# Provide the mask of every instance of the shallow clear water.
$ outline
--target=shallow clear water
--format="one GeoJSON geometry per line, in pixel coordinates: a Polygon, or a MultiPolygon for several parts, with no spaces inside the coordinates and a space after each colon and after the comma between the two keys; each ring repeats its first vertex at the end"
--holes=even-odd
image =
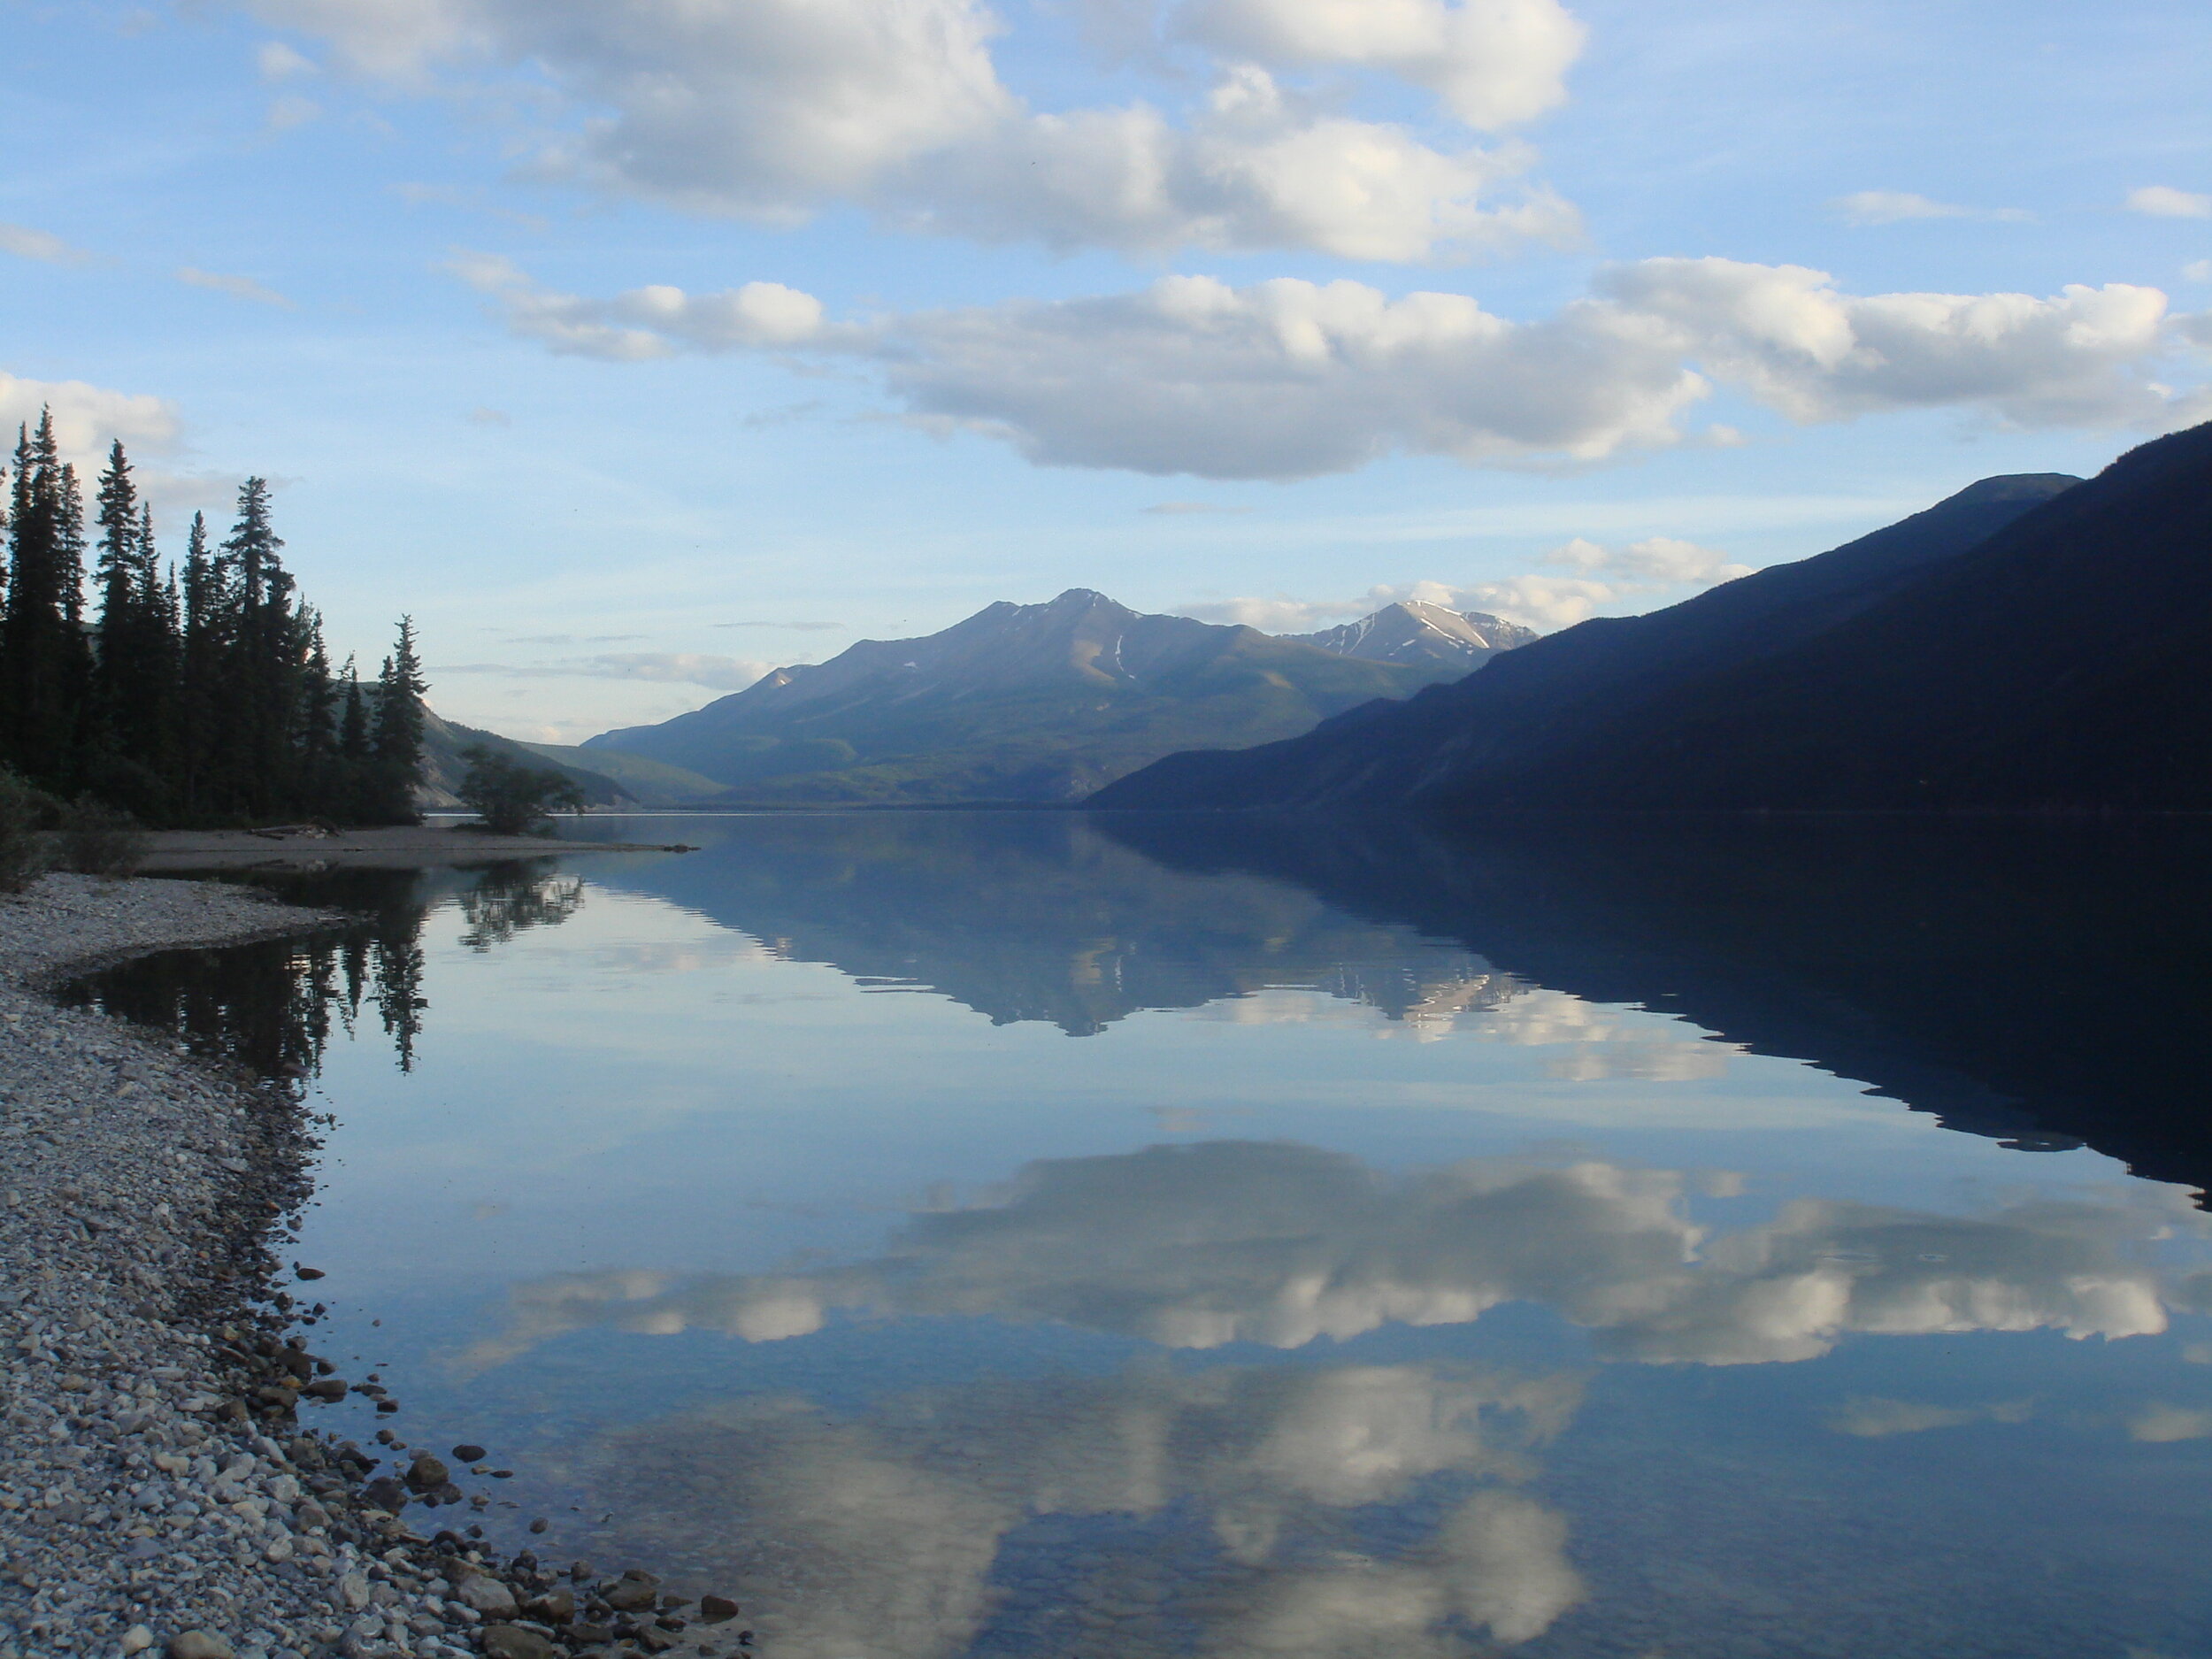
{"type": "Polygon", "coordinates": [[[2201,1168],[2207,837],[2193,830],[1550,829],[1490,839],[1384,823],[1321,827],[1058,815],[843,814],[590,823],[704,849],[292,886],[375,912],[343,940],[157,957],[91,982],[103,1002],[309,1077],[310,1100],[337,1120],[296,1257],[325,1271],[317,1346],[357,1381],[373,1368],[404,1405],[380,1420],[357,1399],[316,1419],[346,1433],[492,1448],[491,1508],[438,1511],[555,1559],[647,1564],[737,1598],[776,1659],[936,1659],[936,1655],[2176,1655],[2212,1652],[2212,1233],[2189,1186],[2201,1168]]]}

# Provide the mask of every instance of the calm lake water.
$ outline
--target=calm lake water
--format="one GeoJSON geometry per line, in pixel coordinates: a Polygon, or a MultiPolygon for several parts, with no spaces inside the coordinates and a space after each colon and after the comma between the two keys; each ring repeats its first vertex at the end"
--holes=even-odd
{"type": "Polygon", "coordinates": [[[381,1420],[354,1401],[315,1419],[364,1440],[380,1425],[424,1447],[480,1440],[514,1475],[473,1517],[500,1542],[737,1594],[771,1659],[1187,1655],[1395,1659],[1465,1655],[2179,1655],[2212,1653],[2212,1233],[2194,1191],[2212,1168],[2205,1084],[2212,833],[2180,827],[1830,825],[1521,829],[1012,814],[795,815],[590,822],[589,833],[708,844],[687,856],[572,855],[479,872],[319,878],[287,887],[372,916],[344,936],[154,958],[91,982],[103,1003],[306,1079],[311,1104],[336,1119],[296,1258],[326,1271],[318,1348],[404,1402],[381,1420]]]}

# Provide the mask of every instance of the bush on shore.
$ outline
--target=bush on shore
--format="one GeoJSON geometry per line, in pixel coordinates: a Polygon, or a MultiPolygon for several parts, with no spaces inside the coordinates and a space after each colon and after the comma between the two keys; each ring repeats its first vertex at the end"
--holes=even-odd
{"type": "Polygon", "coordinates": [[[62,810],[58,826],[59,858],[64,867],[73,872],[116,879],[134,872],[144,860],[151,841],[146,831],[132,815],[85,796],[62,810]]]}
{"type": "Polygon", "coordinates": [[[48,868],[51,858],[46,832],[58,824],[64,810],[62,803],[4,767],[0,767],[0,893],[20,893],[48,868]]]}
{"type": "Polygon", "coordinates": [[[462,803],[480,815],[485,832],[511,836],[526,833],[557,811],[580,812],[587,804],[580,787],[572,780],[554,772],[530,766],[480,745],[463,751],[469,769],[456,792],[462,803]]]}

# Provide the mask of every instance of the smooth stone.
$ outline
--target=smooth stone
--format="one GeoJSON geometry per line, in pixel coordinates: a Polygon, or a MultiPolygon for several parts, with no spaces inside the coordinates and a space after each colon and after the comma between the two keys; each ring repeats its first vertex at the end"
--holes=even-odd
{"type": "Polygon", "coordinates": [[[450,1472],[445,1463],[428,1452],[418,1452],[405,1476],[406,1484],[416,1492],[433,1492],[450,1483],[450,1472]]]}
{"type": "Polygon", "coordinates": [[[483,1461],[488,1454],[485,1448],[471,1443],[455,1445],[451,1449],[451,1455],[455,1460],[464,1464],[472,1464],[483,1461]]]}
{"type": "Polygon", "coordinates": [[[527,1610],[534,1617],[553,1624],[565,1623],[574,1617],[576,1601],[573,1591],[561,1586],[532,1599],[526,1605],[527,1610]]]}
{"type": "Polygon", "coordinates": [[[487,1627],[482,1635],[482,1652],[487,1659],[559,1659],[560,1650],[550,1640],[536,1632],[511,1625],[496,1624],[487,1627]]]}
{"type": "Polygon", "coordinates": [[[202,1629],[181,1632],[170,1638],[165,1648],[166,1659],[237,1659],[235,1650],[227,1640],[211,1632],[202,1629]]]}
{"type": "Polygon", "coordinates": [[[511,1590],[503,1581],[478,1573],[462,1581],[455,1590],[454,1598],[480,1615],[495,1618],[511,1618],[520,1610],[511,1590]]]}

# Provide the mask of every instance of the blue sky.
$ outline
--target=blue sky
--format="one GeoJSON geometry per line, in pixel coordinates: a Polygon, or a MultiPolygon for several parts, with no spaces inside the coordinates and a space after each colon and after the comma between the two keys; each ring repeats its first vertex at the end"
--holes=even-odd
{"type": "Polygon", "coordinates": [[[119,432],[147,471],[173,546],[194,507],[222,518],[244,472],[272,477],[291,560],[339,646],[373,660],[403,609],[422,625],[439,710],[518,735],[568,739],[696,707],[771,664],[821,659],[856,638],[932,632],[988,603],[1094,586],[1134,606],[1304,629],[1413,592],[1546,626],[1668,603],[1735,570],[1817,551],[1995,472],[2092,471],[2143,436],[2211,417],[2212,12],[2199,4],[1891,4],[1889,0],[203,0],[174,6],[12,2],[0,100],[0,414],[19,419],[50,400],[85,453],[119,432]]]}

